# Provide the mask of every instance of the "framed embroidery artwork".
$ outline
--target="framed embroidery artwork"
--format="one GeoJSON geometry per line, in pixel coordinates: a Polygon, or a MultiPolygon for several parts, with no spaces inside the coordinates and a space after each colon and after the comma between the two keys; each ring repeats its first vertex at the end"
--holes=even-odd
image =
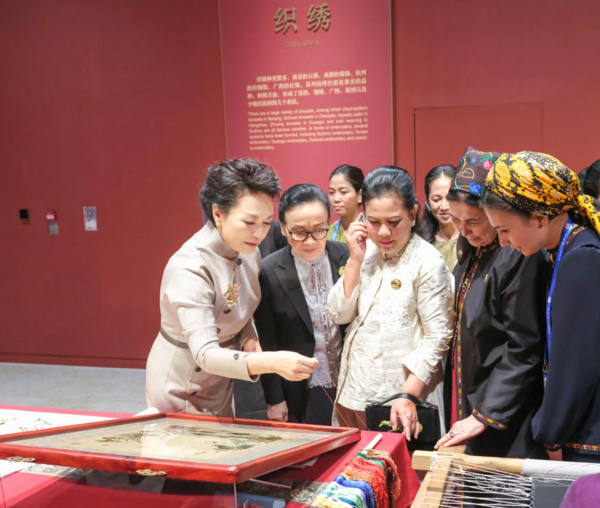
{"type": "Polygon", "coordinates": [[[125,418],[15,434],[0,437],[0,458],[15,461],[21,461],[144,475],[158,475],[174,478],[225,483],[238,483],[308,459],[359,440],[360,432],[356,429],[200,416],[162,413],[155,415],[125,418]]]}

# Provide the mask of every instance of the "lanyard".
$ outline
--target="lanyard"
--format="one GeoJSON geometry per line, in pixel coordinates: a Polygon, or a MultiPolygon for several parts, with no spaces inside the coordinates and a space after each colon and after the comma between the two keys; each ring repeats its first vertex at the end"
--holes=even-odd
{"type": "MultiPolygon", "coordinates": [[[[337,241],[337,237],[341,224],[341,219],[339,219],[336,223],[336,225],[334,229],[333,234],[331,238],[333,241],[337,241]]],[[[361,222],[364,222],[364,216],[361,220],[361,222]]]]}
{"type": "Polygon", "coordinates": [[[337,240],[337,236],[341,225],[341,219],[339,219],[336,223],[332,237],[332,240],[335,241],[337,240]]]}
{"type": "Polygon", "coordinates": [[[562,259],[572,230],[574,226],[573,221],[569,218],[563,229],[555,263],[554,265],[550,288],[548,295],[546,307],[546,323],[547,327],[546,332],[546,345],[544,363],[544,381],[545,383],[548,375],[548,367],[552,336],[551,323],[552,300],[559,264],[562,259]]]}

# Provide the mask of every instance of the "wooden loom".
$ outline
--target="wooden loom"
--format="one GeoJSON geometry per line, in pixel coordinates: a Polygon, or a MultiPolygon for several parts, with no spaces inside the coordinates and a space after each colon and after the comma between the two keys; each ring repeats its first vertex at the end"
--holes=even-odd
{"type": "MultiPolygon", "coordinates": [[[[412,463],[413,469],[427,472],[420,489],[413,503],[412,508],[437,508],[449,506],[461,506],[470,502],[479,506],[539,506],[535,503],[536,489],[546,488],[546,495],[556,498],[563,496],[566,489],[573,481],[583,475],[600,473],[600,464],[573,463],[544,460],[481,457],[462,454],[464,446],[437,452],[428,452],[418,451],[414,453],[412,463]],[[483,499],[470,498],[473,493],[483,499]],[[469,481],[475,482],[468,487],[469,481]]],[[[562,498],[557,500],[557,507],[562,498]]]]}

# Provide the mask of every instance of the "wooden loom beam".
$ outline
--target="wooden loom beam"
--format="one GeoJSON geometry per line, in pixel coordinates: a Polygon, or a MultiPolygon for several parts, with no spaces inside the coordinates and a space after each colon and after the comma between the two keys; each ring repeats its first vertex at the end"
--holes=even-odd
{"type": "Polygon", "coordinates": [[[421,508],[428,507],[434,508],[439,507],[443,498],[443,492],[432,492],[430,489],[430,483],[434,477],[431,473],[427,473],[415,498],[411,506],[413,508],[421,508]]]}
{"type": "MultiPolygon", "coordinates": [[[[452,453],[437,453],[437,461],[446,468],[452,462],[453,467],[461,467],[466,470],[478,470],[487,469],[516,474],[521,474],[525,463],[524,459],[487,457],[482,457],[452,453]]],[[[415,451],[412,460],[412,467],[416,470],[430,471],[431,463],[433,452],[415,451]]]]}

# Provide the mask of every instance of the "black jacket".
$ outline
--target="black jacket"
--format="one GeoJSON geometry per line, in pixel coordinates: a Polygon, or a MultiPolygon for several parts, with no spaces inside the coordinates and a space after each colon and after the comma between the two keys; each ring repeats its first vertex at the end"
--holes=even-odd
{"type": "MultiPolygon", "coordinates": [[[[289,246],[270,255],[264,259],[259,279],[262,293],[261,301],[255,314],[255,321],[261,345],[264,351],[288,350],[310,357],[314,355],[315,342],[310,314],[298,276],[291,248],[289,246]]],[[[272,405],[286,401],[290,414],[298,416],[303,415],[306,404],[307,381],[293,382],[288,381],[275,374],[260,376],[267,404],[272,405]]],[[[327,241],[326,248],[330,260],[334,285],[340,277],[339,270],[345,265],[349,255],[348,246],[344,243],[327,241]]],[[[345,330],[341,327],[342,337],[345,330]]]]}
{"type": "MultiPolygon", "coordinates": [[[[466,418],[473,414],[482,421],[488,419],[488,427],[483,434],[468,441],[467,452],[475,455],[528,458],[545,457],[544,449],[533,441],[531,421],[542,400],[543,390],[542,371],[545,333],[544,302],[549,269],[547,258],[541,252],[527,258],[512,248],[501,248],[497,246],[482,254],[464,303],[460,321],[460,346],[456,342],[452,345],[461,353],[460,373],[456,372],[462,384],[462,418],[466,418]]],[[[460,294],[463,275],[472,265],[473,258],[469,256],[455,267],[456,292],[460,294]]],[[[449,354],[445,384],[446,401],[449,401],[452,387],[451,364],[453,354],[449,354]]],[[[446,416],[450,417],[451,407],[447,406],[446,416]]]]}
{"type": "Polygon", "coordinates": [[[533,420],[533,434],[537,441],[546,445],[563,447],[563,461],[600,462],[600,251],[600,239],[595,231],[587,229],[576,235],[570,243],[558,268],[551,312],[552,336],[549,360],[547,383],[542,406],[533,420]]]}

